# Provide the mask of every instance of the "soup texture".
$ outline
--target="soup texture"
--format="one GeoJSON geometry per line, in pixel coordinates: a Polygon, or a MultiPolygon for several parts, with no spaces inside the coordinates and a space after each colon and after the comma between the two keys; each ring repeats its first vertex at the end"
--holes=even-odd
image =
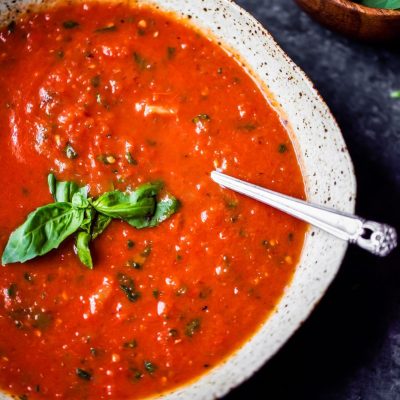
{"type": "Polygon", "coordinates": [[[116,218],[91,245],[94,268],[90,270],[77,259],[73,236],[48,254],[23,263],[12,263],[0,267],[0,388],[23,399],[136,399],[165,392],[201,376],[222,361],[253,335],[274,309],[292,277],[302,248],[306,225],[286,215],[214,184],[209,173],[216,168],[232,175],[299,198],[305,198],[303,179],[284,121],[238,61],[215,42],[177,18],[149,8],[107,3],[82,2],[24,14],[0,31],[0,188],[0,246],[3,251],[10,235],[37,208],[52,202],[46,178],[51,171],[57,179],[86,185],[92,198],[112,190],[128,191],[144,183],[162,180],[166,192],[174,194],[181,204],[180,210],[156,227],[139,230],[116,218]]]}

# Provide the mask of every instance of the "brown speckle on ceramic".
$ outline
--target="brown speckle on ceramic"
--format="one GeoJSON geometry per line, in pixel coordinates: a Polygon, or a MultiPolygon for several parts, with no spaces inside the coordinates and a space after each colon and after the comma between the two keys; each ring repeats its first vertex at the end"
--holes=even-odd
{"type": "MultiPolygon", "coordinates": [[[[288,125],[305,180],[308,199],[318,204],[323,204],[347,212],[354,212],[356,185],[351,161],[339,129],[329,110],[305,75],[285,54],[257,21],[231,1],[224,0],[138,0],[131,4],[150,4],[174,13],[215,38],[234,54],[238,54],[273,105],[279,109],[283,120],[288,125]]],[[[301,259],[292,282],[287,288],[276,310],[253,337],[237,352],[196,381],[159,397],[170,400],[184,399],[197,400],[207,400],[220,397],[249,377],[276,353],[307,317],[325,292],[336,274],[346,251],[347,244],[319,230],[310,228],[306,240],[301,259]]],[[[0,11],[4,22],[9,21],[29,3],[39,4],[40,0],[1,0],[0,11]]]]}

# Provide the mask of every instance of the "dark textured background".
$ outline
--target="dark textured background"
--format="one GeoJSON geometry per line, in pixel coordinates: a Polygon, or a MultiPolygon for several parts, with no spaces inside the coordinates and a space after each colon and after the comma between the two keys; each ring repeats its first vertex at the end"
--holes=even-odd
{"type": "MultiPolygon", "coordinates": [[[[385,259],[379,259],[352,247],[348,252],[339,274],[320,304],[305,324],[273,359],[251,379],[229,394],[224,400],[232,400],[249,398],[279,400],[283,399],[304,400],[400,400],[400,250],[385,259]]],[[[299,10],[292,0],[237,0],[239,4],[252,13],[272,34],[284,50],[311,78],[333,112],[342,130],[355,166],[358,184],[357,213],[368,218],[388,222],[400,229],[400,102],[390,98],[390,91],[400,88],[400,44],[388,46],[358,43],[331,32],[320,26],[299,10]]]]}

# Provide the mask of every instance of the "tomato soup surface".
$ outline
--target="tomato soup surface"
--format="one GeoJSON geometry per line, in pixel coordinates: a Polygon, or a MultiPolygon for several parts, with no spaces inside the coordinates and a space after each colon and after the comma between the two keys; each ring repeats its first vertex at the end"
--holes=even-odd
{"type": "Polygon", "coordinates": [[[306,226],[288,216],[216,185],[209,176],[216,167],[231,175],[304,199],[305,193],[301,173],[285,125],[249,75],[235,59],[214,42],[173,17],[151,9],[117,4],[80,3],[24,15],[0,31],[0,155],[2,170],[0,177],[0,243],[2,250],[11,234],[35,208],[53,202],[46,183],[49,171],[61,180],[71,180],[89,187],[91,197],[113,189],[125,190],[148,181],[163,180],[166,189],[182,202],[181,210],[156,228],[138,230],[121,221],[114,221],[91,246],[95,269],[88,270],[75,256],[73,237],[48,254],[25,263],[0,267],[0,388],[23,399],[135,399],[161,393],[192,380],[217,365],[257,331],[278,302],[291,279],[302,248],[306,226]],[[122,273],[132,278],[140,296],[136,302],[129,301],[116,278],[122,273]]]}

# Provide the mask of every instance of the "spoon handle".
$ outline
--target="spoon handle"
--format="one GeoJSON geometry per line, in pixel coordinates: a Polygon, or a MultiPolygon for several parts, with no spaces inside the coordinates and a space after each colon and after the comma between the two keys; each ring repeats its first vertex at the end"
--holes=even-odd
{"type": "Polygon", "coordinates": [[[269,190],[224,174],[218,171],[212,171],[211,176],[213,181],[225,187],[269,205],[319,228],[339,238],[356,244],[362,248],[378,256],[387,256],[397,245],[397,234],[395,229],[388,225],[365,220],[357,216],[313,204],[269,190]]]}

